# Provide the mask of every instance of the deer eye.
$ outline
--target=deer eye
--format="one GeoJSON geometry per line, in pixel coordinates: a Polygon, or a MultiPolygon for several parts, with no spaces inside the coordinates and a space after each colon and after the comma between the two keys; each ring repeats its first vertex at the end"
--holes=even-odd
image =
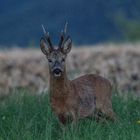
{"type": "Polygon", "coordinates": [[[52,60],[50,59],[47,60],[49,61],[47,62],[52,63],[52,60]]]}
{"type": "Polygon", "coordinates": [[[65,62],[65,60],[66,59],[62,58],[62,62],[65,62]]]}

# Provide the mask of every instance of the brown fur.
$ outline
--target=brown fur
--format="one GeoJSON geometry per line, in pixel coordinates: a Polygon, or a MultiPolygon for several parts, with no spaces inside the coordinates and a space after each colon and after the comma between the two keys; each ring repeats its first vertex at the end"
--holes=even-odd
{"type": "Polygon", "coordinates": [[[58,47],[59,48],[54,48],[51,42],[50,38],[49,33],[47,33],[43,27],[44,33],[45,31],[44,37],[42,37],[40,43],[40,47],[42,51],[46,56],[48,60],[49,64],[50,78],[51,105],[53,110],[58,117],[59,119],[62,123],[66,123],[66,122],[69,117],[75,122],[79,119],[87,117],[92,117],[94,116],[98,118],[102,115],[109,118],[113,120],[115,120],[115,116],[112,109],[111,96],[111,85],[109,81],[101,76],[90,74],[85,75],[71,81],[67,79],[65,64],[65,60],[72,47],[72,41],[70,37],[71,36],[66,36],[66,34],[67,22],[65,25],[64,32],[62,32],[60,41],[58,47]]]}
{"type": "Polygon", "coordinates": [[[51,101],[52,109],[58,117],[61,122],[65,123],[67,118],[70,116],[74,122],[81,118],[94,116],[98,118],[98,114],[99,112],[103,113],[106,117],[112,120],[115,120],[115,116],[113,110],[112,111],[111,94],[111,85],[109,81],[101,76],[90,74],[85,75],[71,81],[67,79],[66,72],[65,70],[65,72],[60,79],[56,79],[52,76],[50,74],[50,81],[51,101]]]}

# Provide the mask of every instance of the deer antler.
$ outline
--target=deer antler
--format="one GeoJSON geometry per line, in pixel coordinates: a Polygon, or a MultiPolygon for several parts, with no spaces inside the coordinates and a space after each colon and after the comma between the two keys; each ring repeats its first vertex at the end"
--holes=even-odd
{"type": "Polygon", "coordinates": [[[44,27],[42,23],[42,28],[44,33],[44,37],[41,38],[47,43],[50,50],[53,50],[53,47],[50,39],[49,32],[46,32],[45,28],[44,27]]]}
{"type": "Polygon", "coordinates": [[[59,47],[62,48],[62,45],[66,39],[66,35],[68,22],[66,22],[64,28],[64,32],[62,29],[61,34],[61,36],[59,44],[59,47]]]}

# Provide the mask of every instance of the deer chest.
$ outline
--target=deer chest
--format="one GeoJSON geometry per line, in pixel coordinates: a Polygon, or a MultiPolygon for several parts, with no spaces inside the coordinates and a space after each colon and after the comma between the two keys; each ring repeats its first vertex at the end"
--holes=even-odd
{"type": "Polygon", "coordinates": [[[58,97],[60,98],[51,98],[51,102],[52,110],[57,114],[68,114],[69,110],[68,112],[68,105],[66,101],[66,99],[61,97],[62,98],[58,97]]]}

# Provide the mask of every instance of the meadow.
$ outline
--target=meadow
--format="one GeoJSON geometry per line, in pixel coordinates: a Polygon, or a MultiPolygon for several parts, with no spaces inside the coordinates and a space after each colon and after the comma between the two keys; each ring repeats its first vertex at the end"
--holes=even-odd
{"type": "Polygon", "coordinates": [[[15,90],[6,98],[0,100],[0,140],[104,140],[140,140],[140,121],[140,105],[140,98],[134,98],[131,93],[124,97],[120,96],[117,92],[114,92],[112,99],[113,104],[113,108],[117,115],[117,122],[112,122],[108,120],[101,122],[97,122],[96,120],[87,118],[78,122],[76,126],[71,125],[71,122],[65,126],[60,124],[56,116],[52,113],[51,108],[49,102],[49,94],[35,95],[31,94],[28,90],[15,90]]]}

